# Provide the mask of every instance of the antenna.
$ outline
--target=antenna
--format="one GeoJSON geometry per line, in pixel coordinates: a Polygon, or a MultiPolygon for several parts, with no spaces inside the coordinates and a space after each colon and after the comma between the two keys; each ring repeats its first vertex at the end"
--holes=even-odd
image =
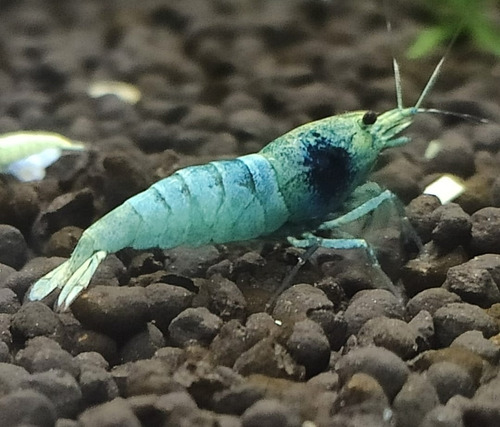
{"type": "Polygon", "coordinates": [[[392,33],[392,25],[389,16],[389,9],[388,4],[386,0],[384,0],[383,4],[385,9],[385,14],[387,30],[389,37],[389,43],[391,50],[395,82],[397,103],[398,110],[403,110],[403,102],[402,91],[401,78],[399,65],[396,59],[395,50],[394,39],[392,33]]]}
{"type": "Polygon", "coordinates": [[[447,57],[451,49],[462,29],[462,23],[460,23],[453,37],[448,45],[444,54],[436,66],[430,77],[421,94],[414,107],[418,109],[428,94],[434,86],[440,73],[446,57],[447,57]]]}

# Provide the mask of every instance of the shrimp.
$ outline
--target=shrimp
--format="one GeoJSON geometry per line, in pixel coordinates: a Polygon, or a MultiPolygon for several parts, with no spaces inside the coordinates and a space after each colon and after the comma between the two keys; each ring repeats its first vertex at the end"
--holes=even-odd
{"type": "Polygon", "coordinates": [[[24,181],[41,180],[45,175],[45,168],[53,163],[60,157],[63,150],[83,150],[84,146],[78,143],[74,143],[70,140],[56,133],[48,132],[21,131],[4,134],[0,136],[0,173],[8,173],[16,176],[19,180],[24,181]]]}
{"type": "Polygon", "coordinates": [[[351,194],[366,181],[381,150],[409,143],[409,137],[399,135],[411,124],[416,115],[424,113],[453,114],[439,110],[420,108],[421,103],[433,86],[444,60],[438,63],[415,106],[407,108],[402,106],[401,86],[397,63],[394,59],[398,107],[380,114],[370,111],[349,112],[305,124],[277,138],[257,153],[223,161],[214,161],[204,165],[184,168],[157,182],[145,191],[130,198],[85,230],[69,259],[37,281],[28,293],[28,300],[41,300],[57,288],[62,288],[54,309],[64,311],[88,285],[100,262],[109,254],[127,247],[142,249],[157,247],[165,249],[185,245],[196,246],[257,238],[292,228],[303,232],[298,238],[290,237],[289,242],[298,247],[322,246],[335,249],[365,248],[376,264],[376,257],[363,239],[328,239],[315,236],[314,231],[334,228],[367,214],[393,195],[387,189],[340,218],[332,218],[332,213],[336,212],[351,194]]]}

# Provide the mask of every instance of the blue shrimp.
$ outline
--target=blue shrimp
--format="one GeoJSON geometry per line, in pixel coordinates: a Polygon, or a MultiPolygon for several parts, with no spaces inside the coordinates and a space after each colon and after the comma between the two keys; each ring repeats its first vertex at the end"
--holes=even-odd
{"type": "Polygon", "coordinates": [[[157,247],[165,249],[183,245],[196,246],[257,238],[294,227],[305,232],[297,238],[289,238],[290,243],[299,247],[323,246],[336,249],[365,248],[376,259],[363,239],[329,239],[317,237],[312,231],[333,228],[358,218],[374,209],[385,200],[392,197],[392,193],[385,191],[340,218],[332,219],[331,216],[353,192],[356,188],[365,183],[381,150],[407,144],[410,139],[399,134],[411,124],[415,115],[423,113],[448,113],[438,110],[420,108],[421,103],[434,84],[442,64],[441,59],[414,107],[404,108],[402,103],[400,79],[396,61],[394,61],[398,107],[378,115],[372,111],[356,111],[329,117],[303,125],[274,140],[257,153],[226,161],[214,161],[204,165],[185,168],[155,183],[148,189],[130,198],[85,230],[69,259],[37,281],[28,293],[28,300],[40,300],[57,288],[62,289],[54,308],[64,311],[88,285],[98,265],[107,255],[127,247],[142,249],[157,247]]]}

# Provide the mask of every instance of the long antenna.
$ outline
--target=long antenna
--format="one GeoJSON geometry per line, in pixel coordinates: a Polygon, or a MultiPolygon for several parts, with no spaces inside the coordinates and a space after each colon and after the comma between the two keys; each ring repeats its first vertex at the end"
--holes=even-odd
{"type": "Polygon", "coordinates": [[[403,103],[402,90],[400,70],[399,65],[396,59],[395,50],[394,40],[392,32],[392,25],[389,16],[389,7],[386,0],[383,2],[385,10],[385,15],[387,30],[389,37],[389,43],[391,50],[395,82],[396,91],[397,105],[398,109],[401,110],[404,108],[403,103]]]}
{"type": "Polygon", "coordinates": [[[443,64],[451,49],[462,29],[462,24],[460,24],[457,29],[453,37],[448,45],[444,54],[436,66],[429,79],[421,94],[414,107],[415,108],[419,108],[426,97],[431,90],[434,86],[441,71],[443,64]]]}

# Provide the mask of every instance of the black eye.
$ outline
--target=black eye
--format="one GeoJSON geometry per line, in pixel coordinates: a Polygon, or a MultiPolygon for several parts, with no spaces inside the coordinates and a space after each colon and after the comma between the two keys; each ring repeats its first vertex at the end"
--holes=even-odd
{"type": "Polygon", "coordinates": [[[371,125],[375,123],[377,119],[377,113],[373,111],[367,111],[363,116],[362,121],[364,125],[371,125]]]}

